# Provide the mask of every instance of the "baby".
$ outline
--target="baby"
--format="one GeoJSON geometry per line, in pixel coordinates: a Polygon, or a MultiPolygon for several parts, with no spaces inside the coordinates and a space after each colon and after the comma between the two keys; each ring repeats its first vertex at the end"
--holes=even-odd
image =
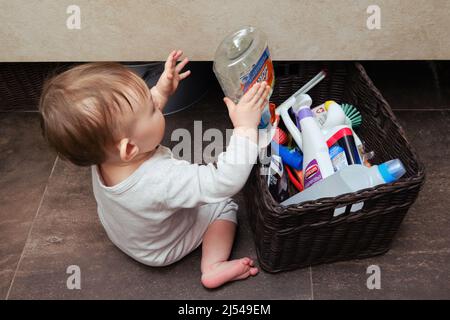
{"type": "Polygon", "coordinates": [[[206,288],[214,288],[230,281],[247,278],[258,273],[253,260],[247,257],[234,260],[229,260],[237,223],[236,214],[238,207],[230,197],[236,194],[244,185],[257,158],[257,126],[270,89],[265,83],[256,84],[242,97],[237,105],[228,98],[224,98],[234,130],[226,151],[219,155],[217,164],[197,165],[173,158],[170,150],[160,144],[164,136],[165,120],[162,111],[169,98],[176,90],[180,82],[190,75],[190,71],[181,72],[188,62],[187,57],[177,64],[183,53],[178,50],[171,53],[165,63],[165,69],[156,85],[150,89],[142,79],[119,63],[90,63],[77,66],[46,81],[39,105],[44,136],[60,157],[80,166],[91,166],[93,188],[100,220],[112,242],[124,252],[136,260],[150,266],[166,266],[179,260],[202,244],[201,281],[206,288]]]}

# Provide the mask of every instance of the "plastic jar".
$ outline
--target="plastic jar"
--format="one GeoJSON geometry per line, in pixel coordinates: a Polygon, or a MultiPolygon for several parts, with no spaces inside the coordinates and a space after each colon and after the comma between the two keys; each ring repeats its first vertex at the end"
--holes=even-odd
{"type": "MultiPolygon", "coordinates": [[[[274,84],[274,73],[273,66],[269,51],[267,38],[265,34],[257,28],[250,26],[246,26],[228,35],[221,43],[216,51],[214,61],[213,70],[225,94],[237,104],[239,100],[252,85],[258,82],[266,81],[272,88],[269,94],[269,98],[272,93],[274,84]]],[[[266,128],[270,123],[270,119],[269,104],[267,104],[263,112],[259,128],[266,128]]]]}

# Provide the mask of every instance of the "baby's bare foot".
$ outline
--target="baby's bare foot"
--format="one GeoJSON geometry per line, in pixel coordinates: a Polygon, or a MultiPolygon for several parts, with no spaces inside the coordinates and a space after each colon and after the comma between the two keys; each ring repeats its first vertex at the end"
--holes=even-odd
{"type": "Polygon", "coordinates": [[[208,288],[215,288],[220,286],[227,282],[243,279],[247,278],[247,277],[256,275],[259,271],[258,268],[254,267],[254,263],[251,259],[246,257],[246,258],[239,259],[228,261],[220,262],[210,266],[203,272],[201,279],[203,285],[208,288]]]}

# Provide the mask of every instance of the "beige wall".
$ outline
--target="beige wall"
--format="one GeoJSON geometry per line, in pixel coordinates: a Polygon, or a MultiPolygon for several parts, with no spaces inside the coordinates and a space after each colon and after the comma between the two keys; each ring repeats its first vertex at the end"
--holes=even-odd
{"type": "Polygon", "coordinates": [[[192,60],[212,60],[216,48],[224,36],[235,28],[245,24],[250,24],[262,28],[268,35],[272,55],[275,60],[409,59],[450,59],[450,1],[446,0],[288,0],[280,1],[258,0],[249,1],[239,0],[166,0],[0,0],[0,61],[71,61],[116,60],[120,61],[163,60],[172,48],[182,48],[192,60]],[[68,30],[66,26],[66,7],[72,3],[81,7],[81,30],[68,30]],[[381,30],[368,30],[366,26],[367,16],[366,9],[372,3],[381,7],[381,30]]]}

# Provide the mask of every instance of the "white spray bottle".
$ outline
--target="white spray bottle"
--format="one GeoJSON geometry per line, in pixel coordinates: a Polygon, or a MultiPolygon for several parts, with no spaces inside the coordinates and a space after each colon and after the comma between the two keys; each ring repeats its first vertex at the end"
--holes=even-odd
{"type": "Polygon", "coordinates": [[[310,107],[312,101],[309,95],[305,94],[314,87],[321,81],[326,77],[326,73],[323,69],[313,78],[307,83],[298,90],[290,97],[281,104],[275,111],[276,115],[280,115],[287,129],[290,133],[297,145],[300,150],[302,150],[302,140],[301,135],[299,130],[292,120],[289,114],[289,109],[296,105],[300,105],[306,102],[302,101],[308,101],[310,107]]]}
{"type": "Polygon", "coordinates": [[[305,104],[297,104],[292,108],[295,112],[297,121],[297,126],[301,128],[303,159],[303,163],[304,185],[305,189],[310,187],[315,183],[335,173],[330,157],[327,144],[319,126],[315,119],[310,107],[309,99],[304,99],[305,104]]]}

